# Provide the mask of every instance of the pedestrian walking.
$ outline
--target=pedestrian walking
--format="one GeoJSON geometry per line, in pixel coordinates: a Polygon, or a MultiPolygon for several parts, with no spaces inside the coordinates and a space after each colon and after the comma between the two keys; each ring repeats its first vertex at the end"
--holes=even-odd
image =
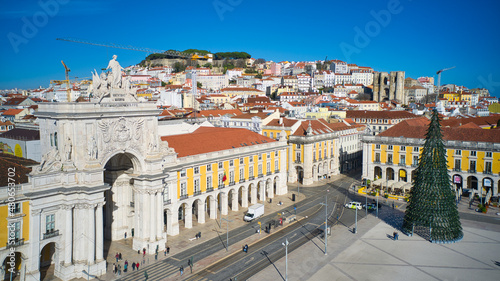
{"type": "Polygon", "coordinates": [[[167,245],[167,250],[166,248],[167,252],[166,250],[167,254],[169,254],[170,249],[167,245]]]}
{"type": "Polygon", "coordinates": [[[135,271],[136,265],[133,261],[132,266],[133,271],[135,271]]]}
{"type": "Polygon", "coordinates": [[[166,248],[164,251],[164,256],[166,256],[167,252],[166,248]]]}
{"type": "Polygon", "coordinates": [[[123,254],[119,253],[119,260],[122,260],[122,255],[123,254]]]}
{"type": "Polygon", "coordinates": [[[124,273],[126,273],[127,272],[128,264],[127,262],[125,265],[124,263],[124,273]]]}
{"type": "Polygon", "coordinates": [[[158,258],[158,253],[155,253],[155,260],[159,259],[158,258]]]}
{"type": "Polygon", "coordinates": [[[398,240],[399,236],[398,232],[395,232],[395,239],[398,240]]]}
{"type": "Polygon", "coordinates": [[[113,272],[116,276],[117,271],[117,267],[115,263],[113,263],[113,272]]]}
{"type": "Polygon", "coordinates": [[[144,274],[145,280],[148,280],[148,275],[146,270],[145,269],[144,274]]]}
{"type": "Polygon", "coordinates": [[[121,265],[118,264],[118,276],[122,275],[121,274],[121,265]]]}
{"type": "Polygon", "coordinates": [[[183,274],[183,270],[184,270],[182,265],[181,267],[180,265],[180,276],[184,275],[183,274]]]}
{"type": "Polygon", "coordinates": [[[136,265],[137,270],[139,270],[139,266],[140,266],[139,262],[137,262],[136,265]]]}
{"type": "Polygon", "coordinates": [[[119,256],[118,251],[115,256],[116,260],[117,263],[119,260],[119,256]]]}
{"type": "Polygon", "coordinates": [[[143,257],[145,255],[146,251],[145,247],[144,249],[143,247],[143,257]]]}
{"type": "Polygon", "coordinates": [[[124,237],[126,240],[127,236],[127,232],[124,233],[124,237]]]}

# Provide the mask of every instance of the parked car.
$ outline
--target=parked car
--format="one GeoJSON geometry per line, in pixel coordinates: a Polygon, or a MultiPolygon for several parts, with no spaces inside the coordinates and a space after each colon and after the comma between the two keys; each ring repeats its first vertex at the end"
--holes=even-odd
{"type": "MultiPolygon", "coordinates": [[[[370,203],[366,205],[363,205],[363,208],[366,209],[371,210],[375,210],[377,208],[377,204],[373,203],[370,203]]],[[[380,208],[381,207],[380,203],[378,207],[380,208]]]]}
{"type": "Polygon", "coordinates": [[[350,202],[346,204],[345,205],[346,208],[352,209],[356,209],[361,210],[362,208],[362,206],[360,202],[356,202],[352,201],[353,202],[350,202]]]}

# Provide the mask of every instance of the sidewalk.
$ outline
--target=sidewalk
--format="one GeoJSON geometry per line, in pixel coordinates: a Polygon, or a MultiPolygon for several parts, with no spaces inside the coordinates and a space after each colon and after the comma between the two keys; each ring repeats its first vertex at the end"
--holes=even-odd
{"type": "MultiPolygon", "coordinates": [[[[288,280],[429,280],[475,280],[479,276],[484,280],[497,279],[500,273],[500,267],[494,262],[500,262],[498,254],[500,250],[500,225],[482,224],[478,227],[475,222],[463,221],[464,233],[464,239],[458,243],[448,244],[433,244],[417,236],[410,237],[400,234],[398,242],[392,239],[393,228],[384,222],[371,215],[367,218],[358,221],[358,234],[353,234],[348,228],[341,226],[335,226],[329,239],[327,256],[310,242],[302,246],[288,255],[288,280]]],[[[248,279],[255,281],[270,281],[281,280],[281,276],[285,276],[285,257],[248,279]]],[[[318,244],[323,242],[319,240],[314,240],[318,244]]]]}

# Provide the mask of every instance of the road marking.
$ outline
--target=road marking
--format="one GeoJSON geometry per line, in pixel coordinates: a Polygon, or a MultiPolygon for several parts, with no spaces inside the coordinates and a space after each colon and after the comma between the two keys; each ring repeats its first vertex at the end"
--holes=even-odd
{"type": "Polygon", "coordinates": [[[255,257],[252,257],[247,261],[244,263],[247,264],[255,259],[253,258],[255,257]]]}

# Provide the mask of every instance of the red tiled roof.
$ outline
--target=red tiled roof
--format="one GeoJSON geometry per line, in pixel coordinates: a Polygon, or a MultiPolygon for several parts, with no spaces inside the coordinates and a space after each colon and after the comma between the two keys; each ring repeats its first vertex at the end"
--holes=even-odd
{"type": "Polygon", "coordinates": [[[353,111],[351,110],[346,112],[346,118],[368,118],[385,119],[416,118],[417,116],[409,112],[405,111],[353,111]]]}
{"type": "Polygon", "coordinates": [[[211,127],[201,127],[192,133],[179,135],[165,136],[161,137],[162,141],[167,141],[170,147],[174,148],[179,157],[202,154],[247,146],[257,145],[267,143],[276,142],[272,139],[246,129],[211,127]]]}
{"type": "MultiPolygon", "coordinates": [[[[458,127],[442,127],[443,139],[446,140],[473,141],[471,142],[485,142],[498,143],[500,139],[500,130],[486,130],[478,128],[458,127]]],[[[424,117],[413,119],[405,120],[397,124],[378,135],[377,136],[415,138],[424,139],[427,131],[430,120],[424,117]]]]}
{"type": "Polygon", "coordinates": [[[26,97],[14,97],[16,98],[12,98],[6,101],[3,105],[12,106],[18,105],[23,102],[23,101],[27,99],[26,97]]]}
{"type": "Polygon", "coordinates": [[[491,114],[493,115],[482,117],[460,118],[452,118],[445,120],[441,121],[441,126],[457,127],[471,122],[481,127],[489,127],[492,125],[496,125],[500,119],[500,114],[491,114]]]}
{"type": "Polygon", "coordinates": [[[257,113],[245,113],[235,116],[234,116],[230,118],[246,119],[250,119],[254,117],[258,117],[262,119],[266,118],[269,114],[268,113],[264,113],[261,112],[257,113]]]}
{"type": "Polygon", "coordinates": [[[14,116],[22,112],[25,109],[9,109],[5,111],[1,114],[4,116],[14,116]]]}
{"type": "Polygon", "coordinates": [[[283,124],[279,124],[279,119],[274,119],[269,122],[266,126],[279,126],[290,127],[299,122],[299,120],[284,118],[282,118],[283,124]]]}
{"type": "Polygon", "coordinates": [[[329,124],[323,119],[317,119],[319,120],[315,120],[301,121],[299,128],[292,134],[295,136],[306,136],[307,134],[307,130],[309,126],[310,123],[311,125],[311,129],[313,130],[312,135],[318,135],[326,133],[331,133],[334,131],[328,126],[329,124]]]}
{"type": "MultiPolygon", "coordinates": [[[[219,117],[227,114],[234,115],[239,115],[243,114],[240,110],[236,109],[231,109],[227,110],[204,110],[196,112],[196,116],[199,117],[219,117]]],[[[194,115],[194,113],[190,113],[187,117],[193,117],[194,115]]]]}
{"type": "Polygon", "coordinates": [[[28,181],[28,175],[31,171],[31,168],[27,166],[33,166],[38,164],[38,162],[28,159],[22,158],[7,154],[0,153],[0,186],[3,187],[8,186],[9,183],[11,183],[10,179],[13,178],[15,185],[29,182],[28,181]],[[15,170],[15,176],[11,177],[8,173],[13,167],[15,170]]]}

